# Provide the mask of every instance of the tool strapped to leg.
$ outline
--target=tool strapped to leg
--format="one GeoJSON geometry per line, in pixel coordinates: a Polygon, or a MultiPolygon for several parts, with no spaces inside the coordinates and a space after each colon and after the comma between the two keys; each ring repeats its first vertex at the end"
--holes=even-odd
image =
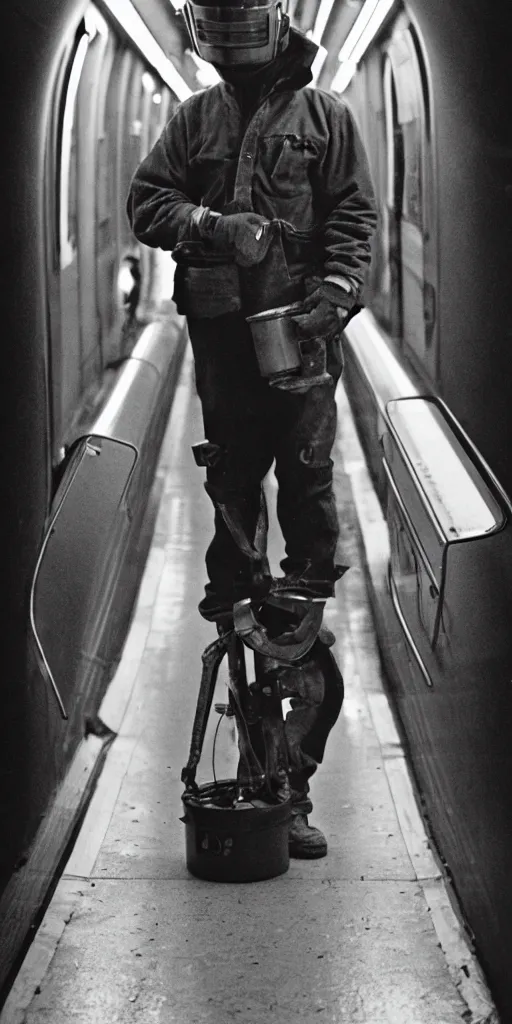
{"type": "Polygon", "coordinates": [[[225,634],[209,645],[202,654],[203,667],[194,721],[188,762],[181,775],[181,779],[187,790],[197,790],[195,779],[197,769],[202,751],[207,723],[211,709],[215,687],[220,666],[228,647],[230,634],[225,634]]]}
{"type": "Polygon", "coordinates": [[[266,506],[262,491],[263,505],[256,533],[256,546],[251,544],[245,533],[239,511],[237,507],[216,503],[232,536],[239,549],[253,563],[253,584],[258,585],[262,583],[263,577],[267,577],[270,591],[269,603],[274,603],[300,620],[294,630],[282,633],[278,638],[270,639],[266,629],[256,618],[250,597],[238,602],[233,607],[235,631],[247,646],[261,654],[281,660],[288,663],[297,661],[309,651],[317,636],[321,626],[325,601],[296,594],[281,594],[273,600],[267,559],[261,548],[262,541],[266,544],[266,528],[262,521],[262,515],[266,521],[266,506]]]}
{"type": "MultiPolygon", "coordinates": [[[[214,692],[221,663],[227,652],[229,667],[229,708],[236,721],[238,736],[241,767],[238,780],[240,792],[258,793],[266,786],[271,793],[282,784],[282,773],[276,778],[266,776],[265,769],[254,749],[253,742],[262,717],[261,702],[248,686],[243,645],[232,629],[207,647],[202,656],[203,668],[193,728],[188,762],[182,773],[181,778],[186,787],[186,791],[197,792],[196,773],[203,747],[207,723],[212,706],[214,692]]],[[[266,759],[265,751],[262,747],[261,754],[266,759]]]]}
{"type": "Polygon", "coordinates": [[[231,633],[227,653],[229,672],[229,702],[236,720],[239,737],[240,760],[238,781],[242,792],[247,791],[252,794],[258,794],[266,782],[270,783],[270,779],[265,779],[265,770],[254,750],[251,736],[255,726],[260,726],[261,712],[255,702],[248,685],[244,647],[236,634],[231,633]]]}
{"type": "Polygon", "coordinates": [[[187,866],[193,875],[212,881],[246,882],[266,879],[283,873],[289,866],[288,831],[291,811],[286,744],[279,687],[275,681],[264,687],[247,683],[244,644],[231,629],[207,648],[203,655],[203,670],[188,763],[181,775],[186,788],[182,796],[184,815],[181,819],[185,825],[187,866]],[[214,776],[214,782],[197,785],[195,779],[219,667],[226,652],[229,660],[229,705],[216,705],[216,710],[234,715],[238,732],[239,764],[236,778],[219,780],[214,776]]]}
{"type": "MultiPolygon", "coordinates": [[[[233,613],[236,634],[246,645],[261,655],[274,658],[286,663],[299,661],[312,647],[318,635],[322,622],[325,599],[295,593],[293,585],[288,593],[280,588],[279,594],[272,595],[272,582],[266,552],[268,520],[265,496],[262,487],[260,511],[253,541],[247,536],[241,511],[234,500],[228,501],[220,494],[207,486],[208,493],[221,516],[235,544],[251,565],[252,577],[251,588],[252,596],[234,604],[233,613]],[[267,602],[282,608],[296,624],[278,636],[270,637],[266,628],[256,617],[254,604],[262,606],[267,602]]],[[[219,446],[205,441],[193,446],[194,457],[197,465],[211,468],[220,464],[225,454],[219,446]]]]}
{"type": "MultiPolygon", "coordinates": [[[[235,631],[245,644],[258,653],[285,663],[292,663],[301,659],[312,647],[318,635],[322,622],[325,601],[305,598],[290,593],[290,612],[297,601],[303,601],[305,614],[294,630],[283,633],[279,636],[271,639],[268,635],[266,628],[258,621],[253,611],[250,598],[234,604],[234,617],[235,631]]],[[[284,609],[286,605],[286,598],[281,594],[278,605],[284,609]]],[[[272,597],[268,603],[272,604],[272,597]]]]}

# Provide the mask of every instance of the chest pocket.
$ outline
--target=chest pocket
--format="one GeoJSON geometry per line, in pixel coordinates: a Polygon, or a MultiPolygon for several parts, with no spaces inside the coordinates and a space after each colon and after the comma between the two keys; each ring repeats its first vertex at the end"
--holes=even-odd
{"type": "Polygon", "coordinates": [[[262,164],[266,172],[267,181],[271,191],[278,196],[290,197],[311,191],[311,181],[310,176],[313,166],[319,161],[319,146],[316,140],[306,136],[300,136],[293,134],[282,135],[267,136],[261,139],[262,159],[262,164]]]}

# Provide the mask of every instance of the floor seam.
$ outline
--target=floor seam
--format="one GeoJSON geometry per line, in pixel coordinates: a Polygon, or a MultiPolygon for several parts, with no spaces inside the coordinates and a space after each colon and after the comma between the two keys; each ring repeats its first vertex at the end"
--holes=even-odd
{"type": "MultiPolygon", "coordinates": [[[[310,881],[314,882],[349,883],[363,884],[374,883],[386,883],[410,885],[421,885],[421,882],[437,882],[438,878],[428,879],[389,877],[383,877],[375,878],[364,875],[356,878],[352,877],[301,876],[295,877],[285,874],[275,879],[267,879],[267,881],[280,881],[281,883],[310,881]]],[[[114,876],[90,876],[86,877],[64,876],[64,881],[71,882],[86,882],[93,883],[110,881],[122,883],[145,882],[151,883],[166,882],[181,882],[189,884],[196,884],[197,880],[195,877],[159,876],[125,876],[121,878],[114,876]]],[[[209,885],[217,887],[226,883],[210,882],[209,885]]],[[[254,887],[254,882],[242,883],[254,887]]]]}

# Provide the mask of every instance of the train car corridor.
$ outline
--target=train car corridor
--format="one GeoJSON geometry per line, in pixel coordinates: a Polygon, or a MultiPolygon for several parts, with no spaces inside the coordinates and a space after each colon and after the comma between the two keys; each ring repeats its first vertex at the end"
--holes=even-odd
{"type": "MultiPolygon", "coordinates": [[[[212,510],[189,447],[204,436],[190,355],[186,355],[158,468],[162,496],[151,549],[122,661],[101,706],[101,718],[117,734],[73,849],[43,921],[0,1016],[1,1024],[127,1024],[131,1022],[193,1024],[329,1022],[357,1024],[479,1024],[497,1020],[481,971],[453,911],[438,862],[431,849],[417,807],[403,751],[385,695],[365,580],[364,549],[369,557],[380,528],[376,505],[344,391],[339,389],[340,425],[335,460],[336,485],[342,530],[340,551],[351,568],[328,605],[326,620],[337,636],[335,651],[345,679],[346,695],[342,713],[330,738],[325,759],[313,781],[313,823],[324,829],[330,846],[327,858],[315,861],[292,860],[287,874],[269,881],[241,885],[202,882],[187,874],[180,774],[187,757],[204,647],[214,638],[214,628],[196,612],[204,581],[204,552],[211,533],[212,510]]],[[[237,765],[233,728],[224,719],[215,745],[216,776],[227,778],[237,765]]],[[[201,764],[201,782],[212,778],[213,713],[201,764]]],[[[274,570],[280,553],[280,538],[271,530],[270,551],[274,570]]],[[[221,671],[216,699],[225,700],[226,680],[221,671]]],[[[271,478],[267,485],[271,508],[275,491],[271,478]]]]}

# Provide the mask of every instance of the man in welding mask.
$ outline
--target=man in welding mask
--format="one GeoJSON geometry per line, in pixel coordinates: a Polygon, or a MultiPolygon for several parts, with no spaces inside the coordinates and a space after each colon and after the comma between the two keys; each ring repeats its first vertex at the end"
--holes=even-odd
{"type": "MultiPolygon", "coordinates": [[[[207,490],[215,507],[215,535],[205,558],[209,580],[199,612],[222,630],[232,628],[234,604],[250,600],[270,636],[294,627],[294,620],[284,610],[287,596],[317,603],[330,597],[345,568],[335,563],[338,526],[330,456],[336,433],[335,389],[342,370],[341,333],[348,319],[358,311],[376,218],[366,155],[349,109],[338,98],[308,86],[317,46],[292,28],[281,0],[185,0],[184,13],[194,52],[215,67],[222,81],[182,102],[133,178],[127,208],[135,235],[142,243],[172,251],[177,265],[174,297],[179,311],[187,317],[207,441],[203,448],[207,490]],[[301,358],[301,369],[264,379],[257,363],[248,315],[298,303],[293,315],[301,358]],[[261,509],[261,484],[274,461],[278,487],[278,516],[286,546],[282,578],[272,579],[266,562],[255,554],[261,509]]],[[[319,829],[309,826],[309,779],[323,755],[327,736],[341,709],[344,683],[329,648],[333,635],[319,630],[305,657],[292,664],[260,655],[260,672],[279,677],[282,695],[292,697],[286,723],[293,808],[289,853],[297,857],[324,857],[328,844],[319,829]]]]}

